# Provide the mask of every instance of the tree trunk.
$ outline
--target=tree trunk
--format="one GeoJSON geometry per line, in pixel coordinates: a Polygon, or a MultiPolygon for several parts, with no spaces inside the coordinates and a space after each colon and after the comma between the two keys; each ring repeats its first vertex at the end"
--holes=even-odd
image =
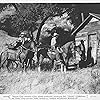
{"type": "MultiPolygon", "coordinates": [[[[68,11],[68,9],[66,10],[65,11],[58,14],[52,15],[54,14],[48,15],[50,16],[45,17],[41,23],[37,33],[37,38],[36,36],[37,45],[39,43],[39,39],[42,27],[45,23],[46,20],[50,17],[60,16],[68,11]]],[[[71,10],[68,14],[72,12],[74,10],[71,10]]]]}

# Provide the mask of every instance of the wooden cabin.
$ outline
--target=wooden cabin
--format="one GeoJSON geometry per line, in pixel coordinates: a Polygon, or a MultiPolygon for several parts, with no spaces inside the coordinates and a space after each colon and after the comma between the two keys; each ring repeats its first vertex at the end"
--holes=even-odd
{"type": "MultiPolygon", "coordinates": [[[[94,14],[90,13],[89,15],[80,25],[72,34],[76,34],[75,41],[76,45],[79,45],[80,44],[80,40],[84,40],[85,47],[86,51],[86,57],[87,55],[87,51],[88,47],[92,46],[90,47],[92,47],[92,52],[91,50],[92,56],[94,59],[94,63],[100,63],[100,14],[94,14]]],[[[76,59],[79,60],[80,60],[79,54],[76,52],[76,59]]]]}

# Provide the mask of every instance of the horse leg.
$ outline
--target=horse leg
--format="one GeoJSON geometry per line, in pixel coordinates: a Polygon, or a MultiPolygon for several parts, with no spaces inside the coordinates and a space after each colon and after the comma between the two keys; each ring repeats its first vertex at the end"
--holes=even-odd
{"type": "Polygon", "coordinates": [[[1,66],[2,68],[1,62],[0,60],[0,73],[1,71],[1,66]]]}
{"type": "Polygon", "coordinates": [[[1,54],[0,56],[0,72],[1,70],[1,54]]]}
{"type": "Polygon", "coordinates": [[[7,65],[6,65],[8,72],[11,72],[9,68],[10,64],[11,64],[11,60],[7,59],[7,65]]]}
{"type": "Polygon", "coordinates": [[[32,57],[29,62],[30,64],[30,68],[31,70],[35,69],[35,63],[32,57]]]}
{"type": "Polygon", "coordinates": [[[22,63],[22,61],[20,55],[18,56],[20,63],[22,63]]]}
{"type": "Polygon", "coordinates": [[[28,62],[29,69],[31,70],[32,68],[32,62],[31,57],[28,62]]]}
{"type": "Polygon", "coordinates": [[[40,59],[38,69],[39,72],[41,72],[41,65],[43,61],[44,58],[43,55],[40,55],[40,59]]]}
{"type": "Polygon", "coordinates": [[[26,70],[28,67],[31,69],[31,59],[28,59],[27,64],[26,70]]]}
{"type": "Polygon", "coordinates": [[[18,68],[18,64],[15,60],[14,62],[16,65],[16,71],[18,68]]]}
{"type": "Polygon", "coordinates": [[[37,66],[39,66],[39,64],[40,52],[37,52],[37,66]]]}
{"type": "Polygon", "coordinates": [[[40,64],[41,65],[39,62],[39,58],[37,63],[38,71],[39,73],[41,70],[40,64]]]}
{"type": "Polygon", "coordinates": [[[53,68],[52,69],[52,73],[56,68],[56,63],[54,58],[52,61],[52,64],[53,68]]]}
{"type": "Polygon", "coordinates": [[[61,63],[61,72],[64,72],[64,65],[65,64],[61,63]]]}
{"type": "Polygon", "coordinates": [[[55,59],[53,59],[52,61],[52,65],[54,68],[54,63],[55,59]]]}
{"type": "Polygon", "coordinates": [[[26,67],[26,66],[27,62],[26,64],[27,60],[26,58],[25,58],[22,64],[22,72],[25,71],[26,67]]]}
{"type": "Polygon", "coordinates": [[[61,72],[65,72],[64,66],[66,66],[66,63],[65,62],[62,54],[60,54],[60,59],[62,60],[61,63],[61,72]]]}
{"type": "Polygon", "coordinates": [[[7,60],[8,59],[4,60],[4,61],[5,62],[1,63],[0,68],[4,68],[3,64],[4,66],[4,64],[7,60]]]}
{"type": "Polygon", "coordinates": [[[27,68],[29,67],[29,60],[31,60],[27,58],[26,61],[25,72],[27,72],[27,68]]]}
{"type": "Polygon", "coordinates": [[[67,59],[66,68],[66,72],[68,69],[69,61],[70,57],[68,57],[67,59]]]}
{"type": "Polygon", "coordinates": [[[38,72],[42,71],[41,70],[41,65],[40,67],[41,63],[42,62],[38,62],[40,61],[41,52],[38,51],[37,54],[37,62],[38,72]]]}

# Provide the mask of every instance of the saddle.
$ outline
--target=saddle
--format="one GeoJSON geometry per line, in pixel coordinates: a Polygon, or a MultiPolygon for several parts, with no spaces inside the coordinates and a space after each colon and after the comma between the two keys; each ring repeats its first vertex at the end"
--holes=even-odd
{"type": "Polygon", "coordinates": [[[50,50],[46,53],[50,56],[49,57],[55,58],[56,52],[54,51],[50,51],[50,50]]]}

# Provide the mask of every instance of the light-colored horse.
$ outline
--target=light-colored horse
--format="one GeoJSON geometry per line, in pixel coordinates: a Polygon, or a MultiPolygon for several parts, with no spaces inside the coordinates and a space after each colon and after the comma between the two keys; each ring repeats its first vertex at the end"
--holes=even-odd
{"type": "Polygon", "coordinates": [[[4,51],[2,51],[1,55],[0,53],[1,61],[1,67],[5,67],[6,66],[9,72],[11,68],[13,69],[17,69],[18,65],[18,64],[20,61],[20,52],[21,50],[20,49],[16,50],[13,50],[9,49],[7,45],[6,44],[4,51]]]}

